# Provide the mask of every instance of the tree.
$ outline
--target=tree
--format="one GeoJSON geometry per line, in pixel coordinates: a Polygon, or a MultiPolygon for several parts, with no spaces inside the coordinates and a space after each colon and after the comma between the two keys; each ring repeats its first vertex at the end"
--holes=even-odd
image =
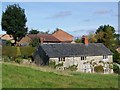
{"type": "Polygon", "coordinates": [[[102,43],[107,47],[110,48],[114,46],[115,46],[115,31],[114,27],[113,27],[109,25],[103,25],[105,26],[101,26],[96,30],[96,34],[97,42],[102,43]]]}
{"type": "Polygon", "coordinates": [[[89,41],[89,43],[93,43],[97,42],[97,40],[95,36],[97,35],[95,34],[91,34],[93,33],[90,34],[87,36],[89,41]]]}
{"type": "Polygon", "coordinates": [[[79,38],[78,38],[74,40],[76,41],[74,42],[78,43],[82,43],[82,40],[79,38]]]}
{"type": "Polygon", "coordinates": [[[15,45],[16,43],[21,37],[25,36],[26,32],[27,34],[27,29],[26,25],[27,19],[26,18],[24,9],[21,8],[21,6],[20,8],[18,4],[13,4],[15,5],[8,5],[5,11],[5,12],[2,13],[2,22],[1,23],[3,32],[4,31],[6,31],[6,33],[12,35],[15,41],[15,45]]]}
{"type": "Polygon", "coordinates": [[[40,43],[40,39],[38,38],[34,38],[30,44],[32,47],[36,47],[39,46],[40,43]]]}
{"type": "Polygon", "coordinates": [[[40,32],[37,30],[31,29],[29,32],[29,34],[38,34],[40,32]]]}
{"type": "Polygon", "coordinates": [[[38,33],[43,34],[49,34],[49,30],[45,32],[41,31],[38,33]]]}

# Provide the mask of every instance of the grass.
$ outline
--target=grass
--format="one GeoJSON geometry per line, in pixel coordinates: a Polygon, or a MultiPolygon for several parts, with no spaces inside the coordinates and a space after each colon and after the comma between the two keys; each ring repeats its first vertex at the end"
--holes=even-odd
{"type": "Polygon", "coordinates": [[[48,69],[45,67],[38,67],[34,66],[34,67],[18,65],[19,64],[11,64],[3,63],[2,68],[2,87],[5,88],[118,88],[118,75],[113,74],[109,75],[99,74],[81,73],[77,72],[71,72],[59,71],[48,69]]]}

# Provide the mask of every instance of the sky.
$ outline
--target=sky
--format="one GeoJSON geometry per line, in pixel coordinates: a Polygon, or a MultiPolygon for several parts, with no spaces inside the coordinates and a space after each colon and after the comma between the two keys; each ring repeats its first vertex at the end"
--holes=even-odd
{"type": "MultiPolygon", "coordinates": [[[[19,4],[21,8],[25,9],[25,13],[27,18],[27,21],[26,26],[27,26],[29,30],[34,29],[36,29],[40,31],[50,31],[50,33],[57,29],[58,28],[59,28],[67,32],[76,37],[78,37],[82,35],[86,35],[90,33],[94,33],[99,26],[104,25],[108,25],[108,24],[114,27],[117,33],[118,29],[118,2],[2,2],[2,8],[0,7],[4,13],[5,9],[6,10],[7,5],[18,4],[19,4]]],[[[0,34],[6,33],[1,30],[0,29],[0,34]]],[[[1,19],[1,15],[0,13],[0,17],[1,19]]]]}

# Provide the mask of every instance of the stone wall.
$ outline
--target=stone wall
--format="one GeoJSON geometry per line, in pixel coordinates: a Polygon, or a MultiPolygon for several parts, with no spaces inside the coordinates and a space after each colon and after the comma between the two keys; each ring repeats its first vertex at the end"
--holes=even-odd
{"type": "MultiPolygon", "coordinates": [[[[74,65],[78,65],[78,66],[77,69],[78,67],[77,71],[85,72],[84,71],[84,69],[87,68],[86,72],[92,72],[91,69],[91,65],[89,64],[95,62],[97,66],[98,65],[102,65],[104,63],[100,63],[100,61],[109,62],[113,62],[112,57],[112,55],[108,55],[108,59],[103,59],[103,56],[86,56],[86,60],[81,60],[81,57],[65,57],[65,61],[59,61],[59,58],[50,58],[50,61],[54,61],[57,65],[58,64],[63,62],[63,67],[68,67],[74,65]]],[[[112,69],[111,72],[112,74],[112,69]]]]}

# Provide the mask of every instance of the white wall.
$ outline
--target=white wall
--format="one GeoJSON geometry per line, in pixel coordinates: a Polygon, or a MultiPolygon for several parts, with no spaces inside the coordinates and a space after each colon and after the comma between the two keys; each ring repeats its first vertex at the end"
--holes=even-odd
{"type": "MultiPolygon", "coordinates": [[[[81,57],[65,57],[65,61],[63,61],[63,67],[68,67],[72,65],[78,65],[78,70],[76,71],[82,71],[82,73],[85,66],[84,62],[91,62],[91,60],[95,60],[93,61],[97,63],[97,64],[101,64],[98,62],[100,61],[113,62],[113,59],[111,58],[113,58],[111,54],[110,56],[109,54],[108,59],[105,59],[104,61],[103,56],[86,56],[86,60],[81,60],[81,57]]],[[[50,61],[55,61],[56,64],[61,63],[61,60],[59,63],[59,58],[50,58],[50,61]]],[[[86,64],[86,66],[88,69],[87,73],[88,72],[92,71],[91,70],[89,67],[91,66],[88,64],[86,64]]]]}

